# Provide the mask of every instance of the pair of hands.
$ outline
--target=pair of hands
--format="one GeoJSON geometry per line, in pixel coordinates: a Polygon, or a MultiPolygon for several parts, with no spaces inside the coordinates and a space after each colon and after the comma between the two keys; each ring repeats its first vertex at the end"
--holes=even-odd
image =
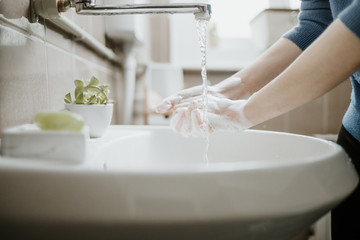
{"type": "Polygon", "coordinates": [[[187,137],[190,136],[196,137],[200,136],[205,132],[211,132],[219,130],[241,131],[254,125],[244,116],[244,108],[247,102],[247,99],[232,100],[230,97],[223,94],[225,88],[234,87],[232,83],[242,81],[238,78],[224,80],[228,83],[225,87],[221,83],[217,85],[208,87],[207,102],[207,107],[204,106],[204,100],[202,95],[203,91],[202,85],[183,90],[172,96],[165,98],[157,108],[157,113],[163,113],[172,112],[173,115],[171,120],[170,125],[175,131],[187,137]]]}

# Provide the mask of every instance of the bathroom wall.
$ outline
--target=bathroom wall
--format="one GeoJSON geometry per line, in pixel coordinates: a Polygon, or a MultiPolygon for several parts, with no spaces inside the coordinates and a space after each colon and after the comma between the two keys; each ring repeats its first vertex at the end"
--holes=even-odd
{"type": "MultiPolygon", "coordinates": [[[[111,84],[111,97],[117,101],[112,123],[120,123],[121,116],[122,90],[122,81],[121,68],[98,55],[84,45],[78,42],[49,22],[40,19],[39,23],[29,23],[29,10],[30,0],[0,0],[0,133],[7,127],[31,122],[34,115],[37,111],[56,110],[63,109],[63,99],[65,94],[73,90],[73,79],[87,79],[94,75],[102,82],[111,84]]],[[[87,31],[105,45],[104,20],[102,16],[80,16],[71,11],[63,14],[87,31]]]]}

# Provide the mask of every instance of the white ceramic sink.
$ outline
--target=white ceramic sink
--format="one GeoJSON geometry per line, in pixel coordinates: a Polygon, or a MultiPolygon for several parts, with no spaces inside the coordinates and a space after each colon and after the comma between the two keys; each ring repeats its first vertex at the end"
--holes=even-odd
{"type": "Polygon", "coordinates": [[[38,239],[92,239],[182,239],[209,240],[213,239],[268,240],[287,240],[318,219],[352,192],[359,180],[348,157],[338,145],[327,141],[303,136],[272,132],[249,130],[239,134],[219,133],[210,136],[209,164],[203,162],[204,141],[200,138],[184,138],[166,127],[112,126],[103,138],[90,140],[88,160],[80,164],[69,164],[52,161],[29,159],[0,158],[0,223],[6,230],[0,234],[1,239],[31,236],[38,239]]]}

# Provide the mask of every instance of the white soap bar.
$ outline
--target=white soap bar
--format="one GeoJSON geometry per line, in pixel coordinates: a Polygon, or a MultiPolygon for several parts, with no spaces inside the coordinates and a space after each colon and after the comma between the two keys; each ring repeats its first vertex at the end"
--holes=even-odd
{"type": "Polygon", "coordinates": [[[82,162],[86,159],[87,145],[89,137],[88,127],[79,132],[67,131],[45,131],[32,124],[27,124],[6,129],[3,132],[1,142],[1,153],[3,156],[35,159],[46,159],[69,162],[82,162]]]}

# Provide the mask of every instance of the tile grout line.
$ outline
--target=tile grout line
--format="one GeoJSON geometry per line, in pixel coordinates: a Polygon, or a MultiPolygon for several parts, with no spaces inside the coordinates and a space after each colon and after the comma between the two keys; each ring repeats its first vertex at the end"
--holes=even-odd
{"type": "Polygon", "coordinates": [[[45,62],[45,71],[46,81],[47,87],[46,85],[47,99],[47,107],[49,111],[50,109],[49,103],[50,97],[49,80],[49,68],[48,59],[47,42],[47,31],[46,20],[44,23],[44,44],[45,62]]]}
{"type": "MultiPolygon", "coordinates": [[[[0,13],[0,25],[25,36],[28,38],[32,39],[37,41],[46,42],[45,46],[52,47],[64,53],[69,54],[76,58],[76,59],[81,61],[92,66],[93,67],[98,69],[99,70],[107,73],[112,72],[110,69],[99,65],[85,58],[75,54],[75,44],[79,44],[79,43],[73,40],[71,41],[73,46],[71,52],[68,51],[59,46],[52,43],[47,40],[46,32],[47,28],[46,26],[46,22],[44,22],[44,25],[36,23],[30,23],[27,18],[20,19],[28,26],[34,26],[34,24],[41,25],[41,28],[43,28],[44,36],[42,37],[39,33],[33,32],[30,27],[30,31],[23,26],[22,26],[15,22],[6,18],[2,15],[0,13]]],[[[96,53],[96,52],[89,50],[92,53],[99,58],[104,58],[100,56],[96,53]]],[[[39,25],[37,27],[40,29],[39,25]]]]}

